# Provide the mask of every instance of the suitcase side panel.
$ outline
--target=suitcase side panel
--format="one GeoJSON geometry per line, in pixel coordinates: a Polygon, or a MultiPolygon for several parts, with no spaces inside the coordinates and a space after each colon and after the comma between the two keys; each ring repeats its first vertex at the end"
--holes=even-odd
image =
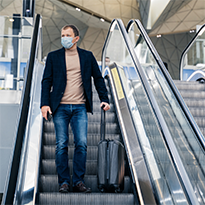
{"type": "Polygon", "coordinates": [[[97,169],[98,173],[97,174],[98,184],[98,188],[103,192],[107,185],[107,140],[103,140],[99,142],[98,147],[98,154],[97,169]]]}
{"type": "Polygon", "coordinates": [[[119,141],[115,140],[111,140],[110,142],[109,140],[108,150],[109,148],[109,162],[110,160],[109,169],[109,178],[108,180],[109,190],[113,192],[121,192],[124,188],[124,176],[125,172],[124,157],[124,147],[119,141]]]}

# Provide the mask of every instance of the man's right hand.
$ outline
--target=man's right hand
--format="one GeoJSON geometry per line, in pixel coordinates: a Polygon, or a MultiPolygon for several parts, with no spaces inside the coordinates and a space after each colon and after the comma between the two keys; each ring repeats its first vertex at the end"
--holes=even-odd
{"type": "Polygon", "coordinates": [[[51,115],[52,114],[51,110],[49,106],[45,106],[41,107],[42,116],[47,120],[48,120],[47,117],[47,113],[48,111],[51,115]]]}

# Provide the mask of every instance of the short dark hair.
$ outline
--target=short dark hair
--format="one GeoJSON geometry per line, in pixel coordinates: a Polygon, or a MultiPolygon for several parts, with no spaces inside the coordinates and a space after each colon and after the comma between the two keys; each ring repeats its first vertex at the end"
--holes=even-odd
{"type": "Polygon", "coordinates": [[[75,25],[69,24],[67,25],[66,25],[60,30],[63,31],[61,30],[66,30],[67,28],[71,28],[73,30],[75,37],[81,35],[79,34],[79,30],[75,25]]]}

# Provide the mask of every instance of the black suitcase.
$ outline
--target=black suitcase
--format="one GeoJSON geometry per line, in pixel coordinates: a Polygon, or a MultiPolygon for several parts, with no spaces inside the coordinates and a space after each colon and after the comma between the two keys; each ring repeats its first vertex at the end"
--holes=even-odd
{"type": "Polygon", "coordinates": [[[124,160],[124,147],[121,142],[117,140],[113,140],[105,139],[105,112],[102,108],[101,119],[101,139],[98,145],[98,164],[97,168],[98,170],[98,187],[101,192],[122,192],[124,188],[124,175],[125,171],[124,160]]]}

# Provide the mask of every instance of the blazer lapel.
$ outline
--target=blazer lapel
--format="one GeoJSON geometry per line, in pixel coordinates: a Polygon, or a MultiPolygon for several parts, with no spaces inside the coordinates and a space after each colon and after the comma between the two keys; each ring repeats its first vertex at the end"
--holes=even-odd
{"type": "Polygon", "coordinates": [[[64,75],[66,78],[66,64],[65,55],[65,51],[64,46],[63,48],[59,50],[58,60],[60,65],[62,65],[62,68],[61,66],[64,75]]]}
{"type": "Polygon", "coordinates": [[[85,66],[84,67],[85,62],[84,55],[82,55],[82,51],[78,46],[77,49],[79,56],[80,62],[80,66],[82,78],[82,80],[84,76],[84,72],[85,66]]]}

